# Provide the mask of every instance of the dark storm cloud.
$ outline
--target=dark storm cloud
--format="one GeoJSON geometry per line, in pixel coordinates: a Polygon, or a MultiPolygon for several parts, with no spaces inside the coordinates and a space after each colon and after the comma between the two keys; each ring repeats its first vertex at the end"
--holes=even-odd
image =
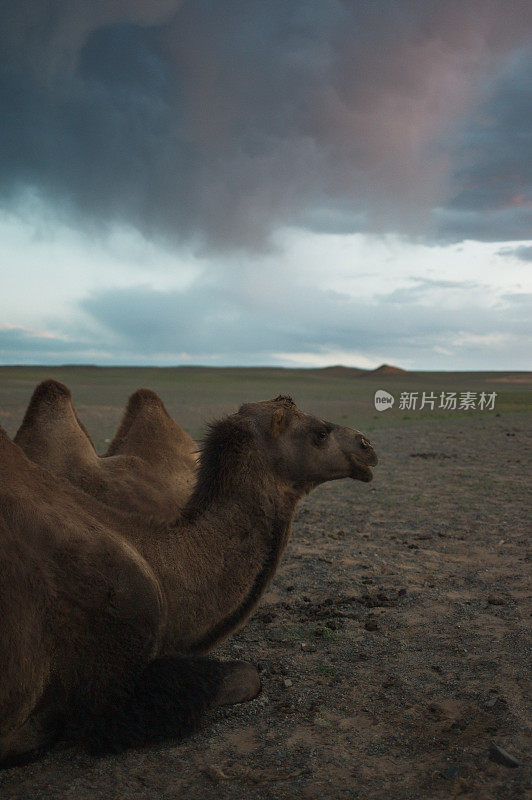
{"type": "Polygon", "coordinates": [[[454,238],[458,232],[463,236],[488,241],[530,238],[532,230],[532,48],[517,54],[511,59],[504,73],[490,89],[491,95],[462,133],[455,157],[461,166],[456,172],[454,178],[456,193],[448,209],[440,213],[440,225],[443,237],[454,238]]]}
{"type": "Polygon", "coordinates": [[[65,0],[2,2],[2,28],[6,51],[1,78],[0,190],[5,202],[30,186],[79,225],[126,221],[150,236],[197,240],[216,248],[264,248],[277,227],[289,224],[336,232],[363,230],[431,231],[437,239],[488,238],[519,239],[528,237],[530,176],[522,162],[531,144],[525,105],[530,102],[525,60],[509,57],[522,47],[532,15],[530,2],[413,0],[374,2],[342,0],[228,0],[224,2],[154,0],[65,0]],[[482,113],[490,115],[487,147],[481,147],[486,126],[482,113]],[[432,220],[431,208],[444,209],[432,220]]]}

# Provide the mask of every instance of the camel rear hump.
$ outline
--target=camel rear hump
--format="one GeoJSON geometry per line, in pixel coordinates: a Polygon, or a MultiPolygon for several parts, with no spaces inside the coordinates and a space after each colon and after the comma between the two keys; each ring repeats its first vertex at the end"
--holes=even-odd
{"type": "Polygon", "coordinates": [[[21,425],[15,436],[14,440],[31,460],[58,475],[68,476],[71,463],[93,465],[98,459],[90,436],[73,407],[70,390],[60,382],[50,379],[38,385],[33,394],[21,425]]]}

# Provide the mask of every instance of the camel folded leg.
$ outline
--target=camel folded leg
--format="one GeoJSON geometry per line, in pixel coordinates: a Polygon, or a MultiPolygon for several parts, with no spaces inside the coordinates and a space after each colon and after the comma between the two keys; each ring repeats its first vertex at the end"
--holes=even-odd
{"type": "Polygon", "coordinates": [[[244,662],[225,662],[199,657],[182,658],[164,657],[151,662],[127,693],[112,699],[97,717],[89,719],[81,735],[93,755],[102,755],[145,746],[168,739],[182,739],[197,730],[208,711],[223,705],[243,702],[253,699],[260,691],[260,681],[256,668],[244,662]]]}

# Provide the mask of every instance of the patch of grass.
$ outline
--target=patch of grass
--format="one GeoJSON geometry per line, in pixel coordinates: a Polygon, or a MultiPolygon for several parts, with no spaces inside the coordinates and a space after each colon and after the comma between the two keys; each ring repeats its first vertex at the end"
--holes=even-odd
{"type": "Polygon", "coordinates": [[[288,623],[281,626],[276,626],[274,629],[276,639],[285,642],[308,641],[313,639],[314,633],[311,626],[306,626],[302,624],[294,623],[288,623]]]}
{"type": "Polygon", "coordinates": [[[276,626],[273,630],[276,640],[288,643],[299,642],[313,642],[317,643],[321,640],[335,640],[344,636],[344,631],[340,629],[334,630],[331,629],[321,622],[307,624],[299,623],[287,623],[283,625],[276,626]]]}
{"type": "Polygon", "coordinates": [[[329,678],[334,678],[338,673],[337,668],[331,665],[318,665],[316,668],[316,672],[319,674],[329,678]]]}

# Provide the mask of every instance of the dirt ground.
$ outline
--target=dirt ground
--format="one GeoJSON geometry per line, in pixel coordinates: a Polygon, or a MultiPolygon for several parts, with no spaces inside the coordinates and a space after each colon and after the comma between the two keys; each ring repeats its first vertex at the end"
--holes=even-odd
{"type": "Polygon", "coordinates": [[[527,796],[527,671],[530,661],[527,543],[527,476],[530,452],[526,413],[440,421],[403,421],[370,434],[381,459],[372,485],[345,481],[324,485],[300,505],[288,550],[274,582],[252,620],[216,652],[220,657],[243,658],[260,666],[263,692],[254,702],[219,712],[190,740],[100,760],[92,759],[79,750],[62,744],[38,763],[0,773],[0,797],[14,800],[168,798],[199,800],[203,798],[338,798],[386,800],[453,798],[523,800],[527,796]],[[511,768],[490,758],[491,743],[503,748],[523,765],[511,768]]]}

